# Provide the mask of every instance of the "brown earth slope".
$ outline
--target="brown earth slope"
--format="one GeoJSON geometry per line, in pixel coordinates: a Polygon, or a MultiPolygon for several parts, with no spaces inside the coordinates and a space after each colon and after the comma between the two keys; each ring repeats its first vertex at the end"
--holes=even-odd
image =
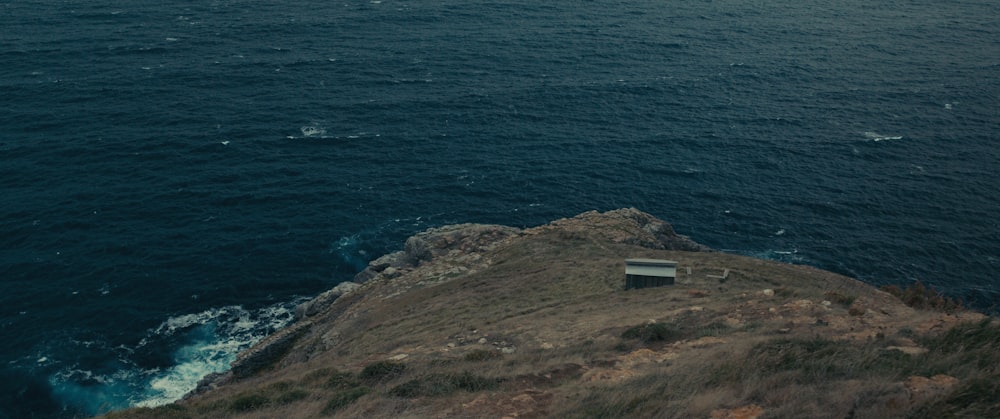
{"type": "Polygon", "coordinates": [[[299,308],[299,321],[241,355],[230,373],[208,379],[195,395],[169,406],[111,413],[108,417],[305,418],[332,417],[715,417],[899,417],[980,416],[1000,409],[1000,328],[992,319],[976,313],[927,311],[910,308],[894,297],[852,279],[821,270],[715,252],[674,233],[668,224],[638,210],[625,209],[604,213],[590,212],[525,231],[502,226],[462,225],[430,230],[408,240],[404,251],[378,259],[356,278],[361,286],[343,286],[299,308]],[[660,258],[679,262],[675,286],[623,291],[625,258],[660,258]]]}

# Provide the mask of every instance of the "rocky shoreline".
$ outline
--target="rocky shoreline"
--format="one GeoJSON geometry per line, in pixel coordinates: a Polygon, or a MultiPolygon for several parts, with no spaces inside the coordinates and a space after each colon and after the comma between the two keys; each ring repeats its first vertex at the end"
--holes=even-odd
{"type": "MultiPolygon", "coordinates": [[[[402,250],[375,259],[350,282],[343,283],[296,307],[296,322],[240,354],[229,372],[210,376],[171,410],[137,410],[115,413],[131,417],[258,417],[392,416],[430,417],[591,417],[602,412],[615,416],[759,417],[829,416],[888,417],[912,415],[997,374],[969,368],[944,348],[941,337],[972,324],[1000,329],[992,319],[976,312],[915,310],[895,297],[853,279],[817,269],[720,253],[676,233],[668,223],[633,208],[601,213],[593,211],[528,229],[465,223],[430,229],[408,239],[402,250]],[[630,257],[671,259],[679,262],[677,285],[655,289],[623,291],[622,260],[630,257]],[[666,384],[680,381],[689,390],[674,390],[666,384]],[[807,394],[807,399],[785,398],[790,394],[807,394]],[[626,404],[616,397],[634,398],[626,404]]],[[[1000,348],[1000,330],[996,341],[984,353],[1000,348]]]]}
{"type": "Polygon", "coordinates": [[[381,283],[409,274],[422,265],[435,260],[447,259],[448,263],[443,266],[425,270],[422,275],[434,277],[463,275],[472,273],[491,263],[482,256],[505,243],[512,237],[541,234],[548,231],[559,230],[569,234],[598,232],[609,242],[633,245],[656,250],[675,250],[702,252],[714,250],[675,232],[669,224],[635,208],[626,208],[602,213],[590,211],[568,219],[561,219],[533,229],[521,229],[507,226],[468,223],[431,228],[408,238],[405,242],[403,250],[384,255],[372,261],[350,281],[344,282],[295,307],[296,322],[264,339],[254,346],[240,353],[228,372],[212,374],[200,381],[197,388],[185,396],[186,399],[205,392],[235,379],[243,378],[271,365],[285,354],[298,337],[314,323],[308,319],[326,310],[339,298],[358,290],[371,281],[381,283]]]}

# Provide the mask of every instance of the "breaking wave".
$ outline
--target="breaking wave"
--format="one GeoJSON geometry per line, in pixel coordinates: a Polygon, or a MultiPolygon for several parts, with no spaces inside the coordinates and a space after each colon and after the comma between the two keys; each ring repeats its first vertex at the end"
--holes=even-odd
{"type": "Polygon", "coordinates": [[[117,360],[100,371],[82,369],[75,365],[61,369],[50,377],[50,384],[57,399],[61,400],[66,408],[96,414],[128,407],[155,407],[175,401],[196,388],[198,382],[208,374],[226,371],[238,353],[291,322],[294,316],[293,307],[303,299],[277,304],[250,311],[240,306],[229,306],[171,317],[149,331],[146,337],[133,347],[114,348],[119,355],[117,360]],[[178,341],[182,342],[170,355],[172,365],[165,367],[150,366],[140,358],[146,349],[178,341]]]}

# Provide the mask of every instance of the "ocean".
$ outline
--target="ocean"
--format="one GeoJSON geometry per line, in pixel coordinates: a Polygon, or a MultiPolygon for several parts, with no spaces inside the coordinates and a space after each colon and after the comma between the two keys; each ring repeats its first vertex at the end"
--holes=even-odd
{"type": "Polygon", "coordinates": [[[132,406],[155,406],[179,398],[205,374],[226,369],[236,352],[291,321],[294,304],[350,278],[370,260],[401,247],[406,237],[427,228],[466,221],[531,227],[585,211],[637,207],[672,223],[678,232],[719,250],[833,270],[876,285],[924,282],[981,310],[996,312],[1000,297],[1000,24],[1000,3],[986,0],[886,0],[505,1],[483,0],[202,1],[20,0],[0,3],[0,418],[67,418],[132,406]]]}

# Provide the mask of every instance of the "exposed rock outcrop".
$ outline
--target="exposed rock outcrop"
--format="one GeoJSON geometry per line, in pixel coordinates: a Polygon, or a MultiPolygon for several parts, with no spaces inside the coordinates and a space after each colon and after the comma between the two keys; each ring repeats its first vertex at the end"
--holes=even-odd
{"type": "Polygon", "coordinates": [[[355,276],[354,282],[363,283],[379,277],[393,278],[426,262],[447,255],[459,262],[473,255],[483,253],[492,249],[506,238],[518,234],[521,230],[517,228],[497,225],[469,224],[459,224],[429,229],[407,239],[403,251],[391,253],[374,260],[361,272],[355,276]]]}
{"type": "Polygon", "coordinates": [[[313,316],[317,314],[326,308],[331,304],[339,297],[355,290],[361,286],[360,284],[348,281],[339,284],[333,288],[327,291],[322,293],[318,296],[297,306],[294,311],[296,319],[302,319],[306,317],[313,316]]]}
{"type": "Polygon", "coordinates": [[[581,234],[598,240],[638,246],[650,249],[688,251],[712,251],[712,249],[675,232],[670,224],[635,208],[625,208],[602,213],[595,211],[589,211],[571,218],[560,219],[548,224],[526,231],[526,233],[535,234],[559,229],[569,234],[581,234]]]}

